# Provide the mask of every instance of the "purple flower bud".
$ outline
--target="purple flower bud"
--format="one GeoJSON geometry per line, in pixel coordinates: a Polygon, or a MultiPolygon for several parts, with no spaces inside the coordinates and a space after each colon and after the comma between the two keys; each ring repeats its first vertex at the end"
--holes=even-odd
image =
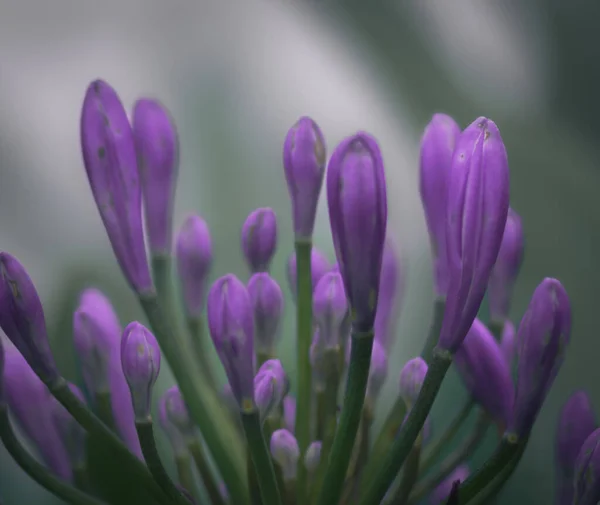
{"type": "Polygon", "coordinates": [[[319,329],[315,328],[313,335],[313,338],[310,349],[309,354],[310,363],[312,368],[313,386],[318,391],[323,391],[325,387],[325,378],[326,374],[325,367],[325,352],[326,348],[324,340],[321,336],[319,329]]]}
{"type": "Polygon", "coordinates": [[[253,307],[255,326],[255,345],[257,352],[272,353],[279,336],[280,323],[283,315],[284,303],[284,299],[282,291],[277,282],[267,272],[261,272],[253,275],[248,282],[247,290],[253,307]]]}
{"type": "Polygon", "coordinates": [[[469,477],[470,473],[468,466],[466,464],[462,464],[455,469],[432,493],[430,501],[431,505],[443,505],[449,496],[453,486],[456,481],[463,482],[469,477]]]}
{"type": "Polygon", "coordinates": [[[309,446],[306,451],[304,458],[304,463],[306,468],[309,473],[314,473],[318,468],[320,463],[320,459],[322,446],[322,441],[313,441],[309,446]]]}
{"type": "MultiPolygon", "coordinates": [[[[51,397],[53,420],[68,454],[71,464],[73,468],[82,468],[86,463],[86,432],[64,407],[58,401],[51,397]]],[[[85,405],[86,401],[80,389],[74,384],[69,384],[70,391],[85,405]]]]}
{"type": "Polygon", "coordinates": [[[277,222],[275,212],[270,208],[259,208],[249,214],[242,228],[241,235],[241,244],[245,259],[252,273],[268,271],[272,259],[275,253],[277,244],[277,222]]]}
{"type": "Polygon", "coordinates": [[[443,348],[455,353],[466,335],[477,313],[486,290],[490,274],[497,257],[505,227],[509,200],[509,173],[506,151],[498,129],[492,121],[485,118],[478,118],[459,136],[452,164],[452,175],[449,189],[446,237],[449,266],[449,285],[439,345],[443,348]]]}
{"type": "Polygon", "coordinates": [[[430,416],[428,416],[425,421],[423,425],[422,432],[422,446],[425,446],[431,439],[433,435],[433,429],[432,424],[433,424],[430,416]]]}
{"type": "Polygon", "coordinates": [[[283,154],[283,163],[289,192],[292,204],[294,231],[296,239],[310,239],[313,233],[318,201],[325,169],[326,147],[323,135],[317,124],[311,119],[303,116],[289,131],[285,140],[283,154]]]}
{"type": "Polygon", "coordinates": [[[383,162],[379,148],[374,138],[365,133],[359,133],[344,140],[335,150],[329,162],[327,177],[327,191],[330,223],[336,255],[351,308],[352,323],[358,331],[368,331],[372,329],[375,317],[387,220],[387,210],[386,187],[383,162]]]}
{"type": "MultiPolygon", "coordinates": [[[[327,258],[324,254],[314,247],[311,248],[311,275],[313,291],[322,277],[332,269],[327,258]]],[[[287,277],[291,293],[292,293],[294,300],[296,299],[297,289],[297,273],[296,254],[292,253],[288,259],[287,268],[287,277]]]]}
{"type": "Polygon", "coordinates": [[[545,278],[535,290],[527,310],[519,326],[517,338],[518,342],[518,375],[516,385],[515,405],[510,431],[519,436],[526,436],[530,431],[551,386],[562,364],[570,338],[571,324],[571,310],[568,295],[559,281],[551,278],[545,278]]]}
{"type": "Polygon", "coordinates": [[[524,249],[524,241],[521,220],[517,213],[509,209],[501,244],[496,261],[489,278],[488,289],[488,298],[491,321],[503,322],[508,316],[513,288],[522,262],[524,249]]]}
{"type": "Polygon", "coordinates": [[[119,433],[129,449],[141,459],[142,455],[138,437],[135,426],[131,395],[121,366],[121,341],[122,329],[116,314],[108,298],[98,290],[94,288],[83,291],[73,317],[73,331],[75,351],[78,357],[84,382],[89,394],[94,398],[97,394],[110,393],[113,417],[119,433]]]}
{"type": "Polygon", "coordinates": [[[173,386],[167,390],[163,396],[165,403],[166,413],[169,420],[186,438],[191,439],[195,436],[195,426],[192,420],[191,420],[187,406],[178,386],[173,386]]]}
{"type": "Polygon", "coordinates": [[[323,340],[326,347],[331,348],[340,347],[344,345],[348,335],[349,314],[347,301],[342,278],[339,273],[329,272],[322,276],[320,280],[314,289],[313,296],[313,316],[315,324],[319,327],[319,332],[323,340]]]}
{"type": "Polygon", "coordinates": [[[496,422],[500,422],[504,427],[509,422],[514,402],[514,390],[509,367],[497,342],[487,328],[479,319],[475,319],[467,335],[455,355],[455,362],[459,373],[467,389],[475,401],[479,403],[496,422]]]}
{"type": "Polygon", "coordinates": [[[517,344],[516,339],[516,334],[514,325],[509,320],[505,320],[503,328],[501,340],[500,345],[502,352],[506,361],[509,366],[509,370],[511,370],[514,359],[516,352],[516,348],[517,344]]]}
{"type": "Polygon", "coordinates": [[[208,295],[207,310],[208,325],[212,339],[227,376],[230,385],[239,407],[243,410],[250,410],[254,408],[254,323],[252,305],[246,287],[235,275],[229,274],[218,279],[213,285],[208,295]]]}
{"type": "Polygon", "coordinates": [[[123,371],[131,392],[133,408],[136,420],[142,421],[148,418],[150,412],[152,389],[158,377],[161,357],[159,346],[153,334],[139,322],[131,322],[124,330],[121,342],[121,358],[123,371]]]}
{"type": "Polygon", "coordinates": [[[19,261],[8,253],[2,252],[0,256],[0,326],[35,372],[43,380],[48,382],[58,378],[58,371],[49,345],[43,308],[39,296],[31,279],[19,261]]]}
{"type": "Polygon", "coordinates": [[[577,505],[596,505],[600,500],[600,429],[596,429],[587,438],[583,444],[578,454],[575,465],[574,492],[574,496],[573,503],[577,505]]]}
{"type": "Polygon", "coordinates": [[[412,406],[415,402],[419,394],[424,381],[424,379],[428,369],[427,363],[419,356],[408,361],[401,370],[399,381],[399,390],[400,396],[408,406],[412,406]]]}
{"type": "Polygon", "coordinates": [[[81,116],[81,145],[85,168],[93,195],[116,258],[124,275],[131,286],[138,293],[146,293],[154,290],[145,250],[141,211],[141,192],[133,133],[126,112],[115,91],[105,81],[97,80],[89,85],[84,100],[81,116]]]}
{"type": "Polygon", "coordinates": [[[178,171],[178,140],[176,130],[168,111],[157,100],[139,99],[134,106],[132,124],[143,194],[146,226],[148,237],[149,247],[152,253],[163,255],[171,253],[172,243],[172,218],[177,175],[178,171]]]}
{"type": "Polygon", "coordinates": [[[5,405],[4,384],[3,377],[4,373],[5,355],[3,340],[5,338],[1,334],[4,333],[0,331],[0,404],[0,408],[5,405]]]}
{"type": "Polygon", "coordinates": [[[188,317],[199,317],[204,309],[207,281],[212,262],[212,245],[209,228],[204,220],[196,215],[190,215],[185,220],[178,234],[176,244],[176,258],[178,275],[180,280],[185,308],[188,317]]]}
{"type": "Polygon", "coordinates": [[[288,384],[288,380],[280,361],[276,359],[272,359],[266,361],[259,369],[254,380],[254,392],[255,402],[260,414],[261,419],[263,420],[278,408],[281,404],[286,393],[289,388],[288,384]]]}
{"type": "Polygon", "coordinates": [[[388,371],[388,360],[385,348],[378,342],[374,341],[372,350],[371,363],[369,371],[369,375],[366,396],[372,400],[376,400],[387,377],[388,371]]]}
{"type": "Polygon", "coordinates": [[[52,417],[52,404],[53,398],[46,387],[36,375],[16,348],[6,342],[5,353],[5,364],[3,373],[6,402],[12,414],[26,436],[34,445],[38,451],[44,463],[57,475],[65,480],[71,481],[72,471],[69,456],[52,417]]]}
{"type": "Polygon", "coordinates": [[[446,242],[446,231],[448,194],[452,173],[452,158],[457,140],[461,132],[459,126],[451,117],[444,114],[435,114],[425,129],[421,142],[420,161],[420,192],[430,238],[434,263],[434,283],[437,296],[444,297],[447,291],[449,278],[446,242]]]}
{"type": "Polygon", "coordinates": [[[286,395],[283,401],[283,418],[284,428],[285,428],[292,433],[295,433],[296,404],[296,398],[292,396],[286,395]]]}
{"type": "Polygon", "coordinates": [[[381,270],[378,300],[374,326],[375,334],[375,338],[389,351],[396,333],[396,323],[404,290],[404,280],[399,259],[391,239],[387,237],[385,242],[381,270]]]}
{"type": "MultiPolygon", "coordinates": [[[[168,405],[170,393],[170,389],[164,394],[162,395],[159,401],[159,425],[165,433],[170,443],[176,458],[187,455],[188,451],[186,441],[182,433],[175,424],[171,420],[173,407],[174,408],[179,405],[172,403],[168,405]]],[[[173,416],[178,417],[177,411],[173,416]]]]}
{"type": "Polygon", "coordinates": [[[300,457],[300,452],[298,444],[294,435],[287,430],[283,429],[279,429],[273,433],[270,442],[270,451],[273,458],[281,467],[284,481],[291,480],[296,478],[297,465],[300,457]]]}

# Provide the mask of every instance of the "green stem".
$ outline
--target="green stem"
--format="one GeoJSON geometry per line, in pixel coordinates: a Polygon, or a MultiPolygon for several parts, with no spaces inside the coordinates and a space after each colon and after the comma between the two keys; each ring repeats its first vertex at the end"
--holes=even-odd
{"type": "Polygon", "coordinates": [[[143,456],[150,472],[158,484],[172,501],[180,505],[190,505],[187,499],[181,493],[168,475],[161,461],[155,444],[153,424],[150,418],[142,420],[136,420],[136,428],[143,456]]]}
{"type": "Polygon", "coordinates": [[[166,360],[171,364],[171,369],[194,421],[198,426],[221,474],[225,481],[233,503],[242,505],[248,502],[247,490],[245,486],[245,466],[242,451],[242,445],[229,416],[225,412],[214,391],[196,374],[191,373],[195,370],[193,358],[183,350],[176,339],[181,333],[173,330],[174,318],[167,320],[156,295],[151,295],[138,298],[148,319],[166,360]]]}
{"type": "Polygon", "coordinates": [[[35,460],[19,442],[9,420],[8,411],[5,405],[0,406],[0,437],[7,451],[18,465],[36,482],[58,497],[74,505],[106,505],[104,502],[85,493],[73,487],[52,474],[42,465],[35,460]]]}
{"type": "Polygon", "coordinates": [[[421,464],[419,473],[422,475],[426,473],[436,462],[440,455],[447,446],[454,438],[464,423],[467,419],[475,404],[473,400],[469,398],[450,425],[438,440],[436,440],[426,451],[421,464]]]}
{"type": "Polygon", "coordinates": [[[188,443],[188,448],[201,478],[212,505],[225,505],[225,501],[222,496],[218,486],[204,453],[200,440],[196,439],[188,443]]]}
{"type": "Polygon", "coordinates": [[[205,323],[201,315],[197,317],[187,319],[187,325],[191,340],[192,346],[197,363],[197,367],[211,388],[216,389],[216,384],[209,359],[208,360],[206,344],[207,335],[205,329],[205,323]]]}
{"type": "Polygon", "coordinates": [[[268,448],[264,438],[261,424],[259,414],[257,410],[250,411],[241,413],[242,423],[246,436],[248,447],[253,463],[261,494],[263,505],[282,505],[281,497],[277,482],[274,468],[268,448]]]}
{"type": "Polygon", "coordinates": [[[445,298],[439,298],[434,301],[433,317],[428,336],[421,353],[421,357],[430,365],[433,358],[433,351],[437,344],[439,339],[445,310],[445,298]]]}
{"type": "MultiPolygon", "coordinates": [[[[311,400],[311,369],[309,356],[313,330],[312,311],[312,294],[313,288],[312,283],[311,260],[312,244],[311,240],[300,241],[296,240],[295,244],[296,260],[297,300],[297,375],[297,403],[295,427],[295,433],[300,452],[300,461],[302,461],[310,442],[311,400]]],[[[305,496],[307,476],[305,465],[299,465],[298,472],[298,503],[304,504],[306,500],[305,496]]]]}
{"type": "Polygon", "coordinates": [[[482,411],[480,414],[477,424],[474,430],[461,445],[442,462],[438,471],[429,478],[420,483],[415,489],[413,496],[411,498],[411,503],[417,503],[421,500],[437,487],[445,478],[449,476],[456,467],[468,459],[484,438],[490,424],[489,417],[482,411]]]}
{"type": "Polygon", "coordinates": [[[391,502],[391,505],[405,505],[408,501],[411,491],[419,475],[419,464],[421,449],[420,441],[415,444],[410,452],[404,465],[404,469],[398,490],[391,502]]]}
{"type": "Polygon", "coordinates": [[[357,490],[360,489],[360,485],[363,478],[365,467],[365,462],[369,459],[370,436],[370,430],[373,420],[373,406],[368,397],[364,404],[362,417],[359,430],[359,435],[355,442],[354,452],[351,461],[350,468],[346,476],[346,480],[342,495],[341,503],[348,504],[357,496],[357,490]]]}
{"type": "Polygon", "coordinates": [[[196,487],[189,454],[180,454],[175,457],[175,462],[178,476],[178,480],[181,486],[193,497],[196,502],[199,502],[197,489],[196,487]]]}
{"type": "Polygon", "coordinates": [[[159,501],[164,502],[166,498],[163,492],[154,480],[148,471],[147,467],[134,455],[129,450],[111,430],[71,392],[67,382],[61,376],[52,383],[46,385],[51,393],[67,410],[88,433],[112,447],[122,460],[126,462],[128,468],[135,471],[139,478],[144,480],[151,493],[156,496],[159,501]]]}
{"type": "Polygon", "coordinates": [[[73,479],[75,486],[80,490],[86,492],[90,490],[90,485],[89,476],[85,464],[83,464],[73,468],[73,479]]]}
{"type": "Polygon", "coordinates": [[[292,479],[285,482],[285,494],[284,505],[297,505],[297,483],[296,479],[292,479]]]}
{"type": "Polygon", "coordinates": [[[248,481],[250,493],[251,505],[262,505],[262,499],[258,482],[258,478],[252,460],[251,454],[249,452],[247,455],[247,463],[248,481]]]}
{"type": "Polygon", "coordinates": [[[506,433],[502,440],[494,453],[481,468],[461,485],[459,492],[460,504],[463,505],[467,503],[486,487],[504,468],[513,458],[518,452],[526,441],[519,441],[515,435],[506,433]]]}
{"type": "Polygon", "coordinates": [[[315,436],[316,440],[323,441],[325,436],[325,431],[326,425],[325,423],[327,407],[326,402],[326,394],[324,389],[320,389],[315,391],[316,400],[315,400],[317,412],[316,415],[316,432],[315,436]]]}
{"type": "Polygon", "coordinates": [[[95,409],[98,416],[103,423],[114,432],[117,433],[116,426],[113,414],[111,396],[110,392],[106,391],[107,392],[100,392],[96,393],[94,401],[95,409]]]}
{"type": "Polygon", "coordinates": [[[360,505],[370,505],[380,503],[403,464],[420,432],[432,406],[446,374],[452,362],[452,355],[447,351],[436,347],[433,351],[433,357],[418,397],[398,435],[392,444],[390,449],[383,459],[378,471],[374,472],[373,477],[370,481],[366,482],[367,486],[360,501],[360,505]]]}
{"type": "Polygon", "coordinates": [[[359,333],[353,331],[352,336],[351,355],[344,400],[330,455],[327,462],[327,466],[323,483],[317,499],[317,505],[332,505],[337,504],[340,498],[361,418],[368,379],[373,342],[373,332],[359,333]]]}

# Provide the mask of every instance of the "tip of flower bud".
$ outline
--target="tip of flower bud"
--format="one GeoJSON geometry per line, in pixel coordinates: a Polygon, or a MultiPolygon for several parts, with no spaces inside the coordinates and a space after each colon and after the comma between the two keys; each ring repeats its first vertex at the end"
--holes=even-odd
{"type": "Polygon", "coordinates": [[[313,473],[317,470],[320,463],[320,459],[322,446],[322,441],[313,441],[309,446],[305,454],[304,459],[304,464],[306,468],[309,473],[313,473]]]}
{"type": "Polygon", "coordinates": [[[260,208],[250,213],[243,225],[241,233],[241,245],[243,253],[250,270],[254,273],[268,270],[272,259],[276,250],[277,242],[277,222],[275,212],[270,208],[260,208]]]}
{"type": "Polygon", "coordinates": [[[270,451],[273,458],[281,467],[284,480],[291,480],[296,477],[297,465],[300,455],[299,447],[295,437],[287,430],[282,429],[274,431],[270,441],[270,451]]]}
{"type": "Polygon", "coordinates": [[[399,389],[400,395],[407,405],[410,406],[414,404],[419,394],[428,369],[427,363],[419,356],[408,361],[404,366],[401,371],[399,379],[399,389]]]}
{"type": "Polygon", "coordinates": [[[275,345],[280,335],[279,329],[284,307],[284,300],[283,293],[278,283],[267,272],[260,272],[253,275],[248,282],[247,289],[253,308],[255,324],[255,345],[257,352],[262,352],[266,354],[273,353],[275,345]]]}
{"type": "Polygon", "coordinates": [[[254,395],[256,406],[258,407],[261,419],[263,420],[273,412],[280,407],[284,397],[289,389],[288,380],[280,361],[276,359],[266,360],[260,368],[254,379],[254,395]]]}
{"type": "Polygon", "coordinates": [[[166,415],[170,422],[185,436],[189,438],[194,437],[194,425],[189,415],[188,408],[178,387],[174,385],[163,394],[166,415]]]}

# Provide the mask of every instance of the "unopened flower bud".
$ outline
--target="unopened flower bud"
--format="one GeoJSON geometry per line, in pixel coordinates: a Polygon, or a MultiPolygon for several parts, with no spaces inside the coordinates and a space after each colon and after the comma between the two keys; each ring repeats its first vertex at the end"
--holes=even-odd
{"type": "MultiPolygon", "coordinates": [[[[324,254],[314,247],[311,248],[311,273],[312,287],[313,291],[322,277],[331,269],[330,264],[327,258],[324,254]]],[[[289,287],[295,301],[297,294],[297,271],[296,254],[292,253],[288,259],[287,268],[287,276],[289,287]]]]}
{"type": "Polygon", "coordinates": [[[192,420],[191,420],[187,406],[178,386],[173,386],[167,390],[163,396],[165,401],[166,414],[171,422],[183,435],[189,439],[193,438],[195,434],[195,426],[192,420]]]}
{"type": "Polygon", "coordinates": [[[292,204],[293,225],[296,239],[310,239],[313,233],[318,202],[325,170],[326,148],[324,138],[317,124],[311,119],[303,116],[289,131],[285,140],[283,154],[283,161],[288,190],[292,204]]]}
{"type": "Polygon", "coordinates": [[[246,287],[235,275],[229,274],[218,279],[213,285],[209,292],[207,304],[207,317],[210,333],[218,355],[225,371],[234,396],[240,408],[245,411],[254,409],[254,322],[252,306],[246,287]]]}
{"type": "Polygon", "coordinates": [[[287,481],[296,478],[297,465],[300,455],[298,444],[294,436],[288,431],[284,429],[280,429],[275,431],[272,435],[270,443],[270,451],[273,458],[280,466],[283,474],[283,479],[287,481]]]}
{"type": "Polygon", "coordinates": [[[462,464],[455,469],[432,493],[430,501],[431,505],[443,505],[449,497],[454,485],[457,482],[462,483],[469,477],[470,473],[468,466],[466,464],[462,464]]]}
{"type": "Polygon", "coordinates": [[[296,404],[296,398],[292,396],[286,395],[283,401],[283,416],[284,428],[285,428],[292,433],[295,433],[296,404]]]}
{"type": "MultiPolygon", "coordinates": [[[[52,407],[52,417],[59,434],[69,456],[72,468],[82,468],[86,463],[86,432],[81,426],[61,404],[52,397],[51,399],[52,407]]],[[[85,398],[79,388],[73,384],[69,384],[70,391],[84,404],[86,403],[85,398]]]]}
{"type": "Polygon", "coordinates": [[[322,446],[322,441],[315,441],[311,443],[306,451],[304,458],[304,463],[307,470],[310,474],[314,473],[318,468],[320,463],[320,459],[322,446]]]}
{"type": "Polygon", "coordinates": [[[314,289],[313,298],[313,320],[318,327],[320,334],[324,341],[325,346],[329,348],[342,347],[345,343],[348,332],[349,311],[342,278],[339,273],[329,272],[322,277],[317,285],[314,289]]]}
{"type": "Polygon", "coordinates": [[[158,101],[149,99],[140,99],[135,103],[133,112],[132,125],[143,195],[146,226],[150,251],[155,255],[161,255],[170,254],[172,246],[172,218],[176,185],[179,166],[178,153],[178,139],[176,129],[168,111],[158,101]]]}
{"type": "Polygon", "coordinates": [[[325,364],[325,356],[326,346],[318,328],[316,328],[313,334],[313,338],[309,353],[309,357],[312,370],[313,383],[316,390],[319,391],[323,391],[325,387],[325,379],[326,375],[325,364]]]}
{"type": "Polygon", "coordinates": [[[415,402],[419,394],[428,369],[427,363],[419,356],[408,361],[401,370],[399,381],[399,390],[400,396],[408,406],[412,406],[415,402]]]}
{"type": "Polygon", "coordinates": [[[275,212],[270,208],[259,208],[249,214],[242,228],[241,237],[242,250],[247,263],[252,273],[268,271],[271,262],[276,250],[277,242],[277,222],[275,212]]]}
{"type": "Polygon", "coordinates": [[[81,146],[85,168],[96,205],[98,209],[115,255],[121,269],[128,282],[137,293],[142,294],[154,291],[145,250],[141,211],[141,191],[133,133],[126,112],[115,91],[104,81],[96,80],[88,86],[81,113],[81,146]]]}
{"type": "Polygon", "coordinates": [[[123,372],[130,389],[134,413],[137,421],[146,420],[150,415],[152,390],[160,370],[160,350],[157,342],[153,334],[139,322],[132,322],[124,330],[121,343],[121,357],[123,372]]]}
{"type": "Polygon", "coordinates": [[[272,354],[279,336],[280,324],[283,315],[284,303],[284,299],[282,291],[277,282],[267,272],[261,272],[253,275],[248,282],[247,290],[253,307],[255,326],[255,348],[258,353],[272,354]]]}
{"type": "Polygon", "coordinates": [[[161,396],[158,406],[159,418],[159,425],[165,433],[171,445],[173,451],[176,458],[184,456],[188,454],[187,444],[183,434],[171,419],[170,411],[174,408],[172,403],[169,407],[168,403],[170,394],[169,390],[161,396]]]}
{"type": "Polygon", "coordinates": [[[515,356],[517,344],[516,339],[516,333],[514,325],[508,319],[504,323],[500,345],[502,351],[505,359],[511,370],[515,356]]]}
{"type": "Polygon", "coordinates": [[[600,429],[596,429],[587,438],[583,444],[578,454],[575,465],[574,490],[574,498],[572,503],[578,505],[596,505],[600,500],[600,429]]]}
{"type": "Polygon", "coordinates": [[[385,348],[378,342],[374,341],[372,350],[371,363],[369,371],[369,376],[366,395],[372,401],[378,398],[380,391],[386,380],[388,372],[388,360],[385,348]]]}
{"type": "Polygon", "coordinates": [[[278,408],[279,408],[288,389],[288,381],[284,370],[279,360],[273,359],[266,361],[260,368],[254,379],[254,394],[256,406],[258,407],[261,419],[263,420],[278,408]]]}

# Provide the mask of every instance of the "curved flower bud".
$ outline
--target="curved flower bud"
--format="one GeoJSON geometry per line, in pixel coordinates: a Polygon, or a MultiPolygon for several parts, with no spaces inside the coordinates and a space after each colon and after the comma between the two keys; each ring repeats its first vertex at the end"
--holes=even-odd
{"type": "Polygon", "coordinates": [[[384,245],[380,279],[379,292],[374,326],[375,338],[389,351],[393,343],[396,332],[396,325],[404,291],[404,280],[400,261],[392,241],[389,237],[389,232],[384,245]]]}
{"type": "Polygon", "coordinates": [[[304,464],[307,470],[310,474],[314,473],[318,468],[320,463],[320,459],[322,446],[322,441],[314,441],[308,447],[304,457],[304,464]]]}
{"type": "Polygon", "coordinates": [[[154,336],[148,329],[138,322],[132,322],[124,330],[121,343],[121,356],[123,372],[130,389],[134,413],[137,421],[143,421],[150,416],[152,390],[160,370],[160,360],[161,356],[158,344],[154,336]]]}
{"type": "Polygon", "coordinates": [[[284,299],[282,291],[277,282],[267,272],[261,272],[253,275],[248,282],[247,290],[253,307],[255,326],[255,347],[257,352],[261,353],[272,354],[279,335],[280,323],[283,315],[284,303],[284,299]]]}
{"type": "Polygon", "coordinates": [[[489,278],[488,289],[488,298],[491,320],[497,322],[503,322],[508,316],[513,287],[519,272],[523,258],[524,242],[521,220],[517,213],[509,209],[501,244],[496,261],[489,278]]]}
{"type": "Polygon", "coordinates": [[[178,386],[173,386],[165,392],[163,396],[165,404],[166,414],[172,424],[182,435],[188,439],[192,439],[195,435],[195,426],[192,420],[191,420],[187,406],[178,386]]]}
{"type": "Polygon", "coordinates": [[[311,118],[301,117],[289,131],[285,140],[283,152],[283,162],[288,189],[292,205],[292,210],[295,239],[310,239],[313,233],[319,196],[321,190],[325,168],[326,149],[324,137],[318,126],[311,118]]]}
{"type": "MultiPolygon", "coordinates": [[[[161,397],[158,404],[159,420],[159,425],[165,433],[171,445],[175,458],[179,458],[188,454],[188,451],[186,441],[182,433],[172,421],[171,418],[168,405],[167,405],[170,394],[168,389],[161,397]]],[[[171,404],[171,410],[173,407],[171,404]]]]}
{"type": "Polygon", "coordinates": [[[535,290],[527,310],[519,326],[517,338],[518,342],[518,372],[514,412],[510,431],[519,436],[526,436],[530,431],[551,386],[562,364],[570,338],[571,324],[571,310],[568,295],[559,281],[551,278],[545,278],[535,290]]]}
{"type": "Polygon", "coordinates": [[[461,132],[459,126],[450,116],[443,114],[435,114],[425,129],[421,140],[420,161],[420,192],[430,238],[434,265],[434,284],[436,296],[445,297],[448,287],[448,267],[446,243],[446,231],[448,192],[452,175],[451,167],[453,154],[457,140],[461,132]]]}
{"type": "Polygon", "coordinates": [[[449,271],[449,280],[446,304],[439,344],[444,349],[455,352],[466,335],[476,316],[486,290],[491,271],[496,261],[505,228],[509,198],[509,174],[507,156],[498,128],[490,119],[478,118],[459,137],[453,158],[448,200],[446,237],[449,271]]]}
{"type": "Polygon", "coordinates": [[[342,278],[339,273],[329,272],[322,276],[319,282],[314,289],[313,296],[313,314],[314,322],[319,328],[319,332],[323,339],[325,346],[331,348],[340,347],[344,345],[348,335],[348,323],[349,317],[348,306],[342,278]]]}
{"type": "Polygon", "coordinates": [[[583,444],[578,454],[575,465],[574,490],[574,498],[572,503],[579,505],[596,505],[600,500],[600,429],[596,429],[587,438],[583,444]]]}
{"type": "Polygon", "coordinates": [[[5,364],[3,373],[6,402],[12,414],[26,436],[34,445],[38,451],[44,463],[57,475],[67,481],[72,480],[72,471],[68,453],[62,441],[52,417],[52,397],[47,388],[34,372],[17,349],[11,345],[7,343],[5,350],[5,364]]]}
{"type": "Polygon", "coordinates": [[[73,332],[74,344],[85,386],[92,399],[99,394],[110,393],[112,411],[114,420],[119,433],[129,449],[141,459],[142,455],[138,437],[135,426],[131,395],[121,366],[121,341],[122,329],[116,314],[108,298],[99,290],[91,288],[83,291],[73,317],[73,332]]]}
{"type": "Polygon", "coordinates": [[[256,405],[259,409],[260,417],[263,420],[273,412],[280,406],[289,387],[287,377],[280,361],[276,359],[272,359],[266,361],[260,368],[254,379],[254,393],[256,405]]]}
{"type": "Polygon", "coordinates": [[[292,480],[296,478],[297,464],[300,457],[300,453],[298,444],[294,436],[288,431],[284,429],[280,429],[273,432],[270,442],[270,451],[273,458],[280,466],[283,474],[283,479],[287,481],[292,480]]]}
{"type": "Polygon", "coordinates": [[[133,112],[132,125],[143,195],[146,226],[150,251],[155,255],[165,255],[171,253],[172,243],[172,219],[177,176],[179,167],[178,158],[178,139],[176,129],[168,111],[159,101],[148,99],[140,99],[135,103],[133,112]]]}
{"type": "Polygon", "coordinates": [[[252,273],[264,271],[268,271],[272,259],[275,253],[277,244],[277,222],[275,212],[270,208],[259,208],[249,214],[242,228],[241,237],[241,244],[245,259],[252,273]]]}
{"type": "Polygon", "coordinates": [[[454,483],[458,481],[461,483],[465,481],[469,477],[470,473],[468,466],[466,464],[462,464],[455,469],[432,493],[430,501],[431,505],[443,505],[448,498],[452,490],[454,483]]]}
{"type": "Polygon", "coordinates": [[[286,395],[283,401],[283,418],[284,428],[285,428],[292,433],[295,433],[296,404],[296,398],[292,396],[286,395]]]}
{"type": "Polygon", "coordinates": [[[479,319],[475,319],[470,330],[455,355],[455,362],[459,373],[467,389],[475,401],[479,403],[496,422],[500,422],[504,427],[510,421],[514,400],[514,390],[509,367],[497,342],[487,328],[479,319]]]}
{"type": "Polygon", "coordinates": [[[408,361],[401,370],[399,381],[399,390],[400,396],[408,406],[412,406],[415,402],[419,394],[424,381],[424,379],[428,369],[427,363],[419,356],[408,361]]]}
{"type": "Polygon", "coordinates": [[[207,306],[207,317],[210,333],[218,355],[225,370],[233,394],[242,410],[252,410],[254,406],[254,323],[252,305],[246,287],[235,275],[229,274],[218,279],[213,285],[209,292],[207,306]]]}
{"type": "Polygon", "coordinates": [[[19,261],[8,253],[2,252],[0,256],[0,326],[11,341],[15,345],[34,371],[43,381],[50,382],[58,377],[58,371],[49,345],[43,308],[39,296],[31,279],[19,261]]]}
{"type": "Polygon", "coordinates": [[[145,250],[141,211],[141,192],[133,133],[126,113],[115,91],[105,81],[97,80],[89,85],[84,100],[81,115],[81,145],[84,163],[92,193],[120,268],[132,288],[140,294],[154,290],[145,250]]]}
{"type": "Polygon", "coordinates": [[[185,309],[188,317],[199,317],[204,309],[208,276],[212,262],[212,243],[209,229],[206,223],[200,216],[190,215],[185,220],[178,234],[176,241],[176,256],[177,270],[181,286],[185,309]]]}
{"type": "Polygon", "coordinates": [[[388,360],[385,348],[378,342],[374,340],[372,351],[371,362],[367,387],[366,396],[373,401],[377,398],[387,377],[388,371],[388,360]]]}
{"type": "MultiPolygon", "coordinates": [[[[313,291],[318,284],[320,280],[331,268],[329,261],[324,254],[314,247],[311,248],[311,275],[313,291]]],[[[297,271],[296,254],[292,253],[288,259],[287,268],[287,276],[289,287],[294,299],[296,299],[297,291],[297,271]]]]}
{"type": "Polygon", "coordinates": [[[375,317],[387,220],[387,205],[385,175],[382,157],[377,143],[373,137],[361,132],[342,141],[335,150],[329,162],[327,177],[327,192],[330,222],[334,246],[349,303],[351,307],[352,323],[358,331],[371,331],[375,317]]]}
{"type": "Polygon", "coordinates": [[[588,436],[598,427],[589,396],[585,391],[578,391],[571,395],[561,410],[556,434],[557,492],[560,497],[560,505],[570,505],[573,500],[573,484],[576,460],[580,450],[588,436]]]}
{"type": "Polygon", "coordinates": [[[500,345],[503,354],[506,361],[509,366],[510,371],[515,357],[517,344],[516,339],[516,333],[514,325],[508,319],[504,323],[500,345]]]}
{"type": "MultiPolygon", "coordinates": [[[[52,410],[52,418],[69,457],[72,468],[82,468],[86,463],[86,432],[64,407],[55,399],[51,396],[52,410]]],[[[73,384],[68,384],[71,391],[84,405],[86,402],[85,397],[79,388],[73,384]]]]}

